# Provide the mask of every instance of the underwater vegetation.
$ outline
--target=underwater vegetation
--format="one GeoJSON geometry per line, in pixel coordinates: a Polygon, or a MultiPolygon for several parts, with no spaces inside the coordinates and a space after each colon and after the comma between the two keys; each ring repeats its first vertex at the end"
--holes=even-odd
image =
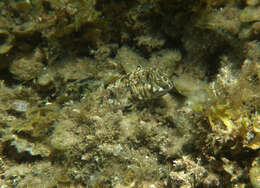
{"type": "Polygon", "coordinates": [[[130,1],[100,0],[2,0],[0,6],[0,187],[51,187],[135,188],[234,187],[259,188],[260,184],[260,45],[259,39],[260,23],[260,3],[256,0],[134,0],[130,1]]]}

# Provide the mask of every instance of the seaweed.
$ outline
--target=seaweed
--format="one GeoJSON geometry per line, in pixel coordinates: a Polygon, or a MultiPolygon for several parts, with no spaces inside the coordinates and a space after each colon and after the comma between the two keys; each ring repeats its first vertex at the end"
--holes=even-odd
{"type": "Polygon", "coordinates": [[[0,80],[0,167],[1,177],[0,184],[9,187],[70,187],[210,187],[214,185],[220,187],[258,187],[260,135],[259,121],[260,117],[260,89],[259,2],[254,0],[237,1],[229,0],[197,0],[193,1],[167,0],[106,1],[100,0],[42,0],[26,1],[6,0],[0,2],[0,80]]]}

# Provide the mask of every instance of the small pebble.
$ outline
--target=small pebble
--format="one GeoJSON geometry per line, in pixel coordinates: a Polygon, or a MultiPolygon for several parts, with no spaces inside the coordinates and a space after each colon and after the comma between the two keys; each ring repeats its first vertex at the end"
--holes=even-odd
{"type": "Polygon", "coordinates": [[[13,109],[19,112],[26,112],[27,111],[28,103],[28,102],[21,100],[14,100],[13,103],[13,109]]]}

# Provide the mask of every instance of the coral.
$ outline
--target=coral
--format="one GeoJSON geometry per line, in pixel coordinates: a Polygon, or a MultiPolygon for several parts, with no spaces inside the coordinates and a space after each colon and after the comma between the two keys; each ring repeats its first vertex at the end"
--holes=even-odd
{"type": "Polygon", "coordinates": [[[23,1],[14,2],[16,1],[11,1],[10,4],[11,8],[15,11],[20,13],[18,14],[28,14],[31,10],[32,6],[31,2],[26,0],[21,0],[23,1]]]}
{"type": "Polygon", "coordinates": [[[21,164],[10,168],[6,170],[4,174],[6,178],[7,182],[5,183],[9,186],[12,186],[25,187],[29,185],[33,187],[42,187],[40,186],[51,187],[57,185],[58,183],[57,179],[62,175],[62,169],[61,167],[57,165],[53,166],[50,162],[44,161],[42,162],[35,162],[37,163],[31,165],[25,164],[21,164]]]}
{"type": "Polygon", "coordinates": [[[260,19],[260,17],[259,12],[260,8],[259,6],[255,7],[247,6],[249,7],[245,7],[241,13],[240,16],[240,20],[243,22],[248,22],[259,21],[260,19]]]}
{"type": "Polygon", "coordinates": [[[44,66],[42,62],[43,58],[39,49],[36,49],[34,53],[26,57],[19,58],[14,60],[10,66],[10,71],[14,76],[16,79],[24,81],[28,81],[33,79],[39,76],[43,70],[44,66]]]}
{"type": "Polygon", "coordinates": [[[252,163],[252,168],[251,166],[249,174],[250,180],[254,188],[259,188],[260,182],[260,173],[259,162],[259,158],[256,158],[252,163]]]}
{"type": "Polygon", "coordinates": [[[209,98],[207,90],[208,90],[207,85],[206,83],[199,80],[194,79],[191,75],[185,74],[187,75],[182,75],[178,77],[174,78],[174,85],[177,91],[184,96],[188,97],[187,98],[186,103],[188,107],[193,109],[196,110],[202,110],[202,107],[208,102],[209,98]]]}
{"type": "Polygon", "coordinates": [[[147,62],[146,63],[146,59],[143,58],[137,53],[125,46],[122,46],[117,52],[116,59],[120,64],[123,68],[123,69],[126,73],[130,73],[136,71],[137,67],[140,66],[146,66],[147,62]]]}
{"type": "Polygon", "coordinates": [[[155,35],[156,36],[142,35],[144,36],[139,36],[134,39],[137,41],[137,45],[138,47],[146,49],[146,51],[151,52],[153,50],[162,48],[165,44],[166,40],[161,36],[155,35]]]}
{"type": "Polygon", "coordinates": [[[222,158],[223,164],[224,162],[223,166],[224,170],[230,174],[231,176],[230,181],[233,182],[237,182],[240,178],[241,180],[243,173],[244,175],[243,169],[237,164],[236,163],[236,162],[229,161],[228,159],[224,158],[222,158]]]}
{"type": "Polygon", "coordinates": [[[43,68],[43,64],[34,60],[35,59],[28,59],[22,58],[14,61],[10,67],[10,72],[14,75],[16,79],[20,80],[27,81],[31,80],[35,78],[42,72],[43,68]]]}
{"type": "Polygon", "coordinates": [[[75,125],[72,121],[66,120],[59,122],[55,127],[55,129],[51,137],[50,143],[52,147],[58,150],[67,150],[71,147],[79,142],[80,142],[80,140],[78,136],[74,134],[73,134],[72,130],[75,129],[75,125]]]}
{"type": "Polygon", "coordinates": [[[149,58],[149,64],[151,64],[153,66],[158,67],[162,66],[164,68],[164,72],[170,77],[174,74],[176,74],[178,66],[181,62],[182,58],[182,55],[180,51],[176,49],[177,50],[162,50],[156,53],[152,53],[154,54],[149,58]]]}
{"type": "Polygon", "coordinates": [[[1,28],[0,26],[0,54],[4,54],[8,52],[12,49],[13,45],[14,36],[6,30],[2,29],[1,28]]]}
{"type": "Polygon", "coordinates": [[[104,61],[104,62],[109,58],[113,56],[114,54],[119,52],[118,49],[119,48],[118,44],[112,43],[110,44],[109,44],[99,45],[101,46],[97,49],[95,49],[91,50],[91,54],[94,55],[95,59],[99,61],[104,61]]]}
{"type": "Polygon", "coordinates": [[[48,132],[51,127],[53,122],[57,120],[59,116],[56,112],[59,108],[55,105],[48,105],[50,106],[42,107],[34,107],[29,109],[26,114],[26,120],[20,119],[15,120],[12,124],[14,131],[21,132],[28,132],[33,137],[45,137],[47,132],[48,132]]]}
{"type": "Polygon", "coordinates": [[[238,33],[240,29],[240,25],[241,25],[239,17],[240,15],[240,9],[236,8],[231,5],[223,7],[225,8],[214,10],[215,11],[210,11],[206,13],[202,14],[202,15],[198,20],[197,18],[196,26],[207,29],[225,32],[230,33],[234,35],[238,33]]]}
{"type": "Polygon", "coordinates": [[[257,22],[253,24],[251,28],[252,28],[253,34],[257,36],[259,35],[260,27],[260,23],[258,22],[257,22]]]}
{"type": "MultiPolygon", "coordinates": [[[[258,123],[258,108],[259,104],[256,100],[259,96],[258,80],[253,79],[257,74],[257,53],[252,47],[248,52],[249,57],[254,59],[245,59],[239,72],[235,72],[231,67],[231,64],[227,57],[222,57],[222,67],[219,72],[215,81],[211,83],[210,87],[209,104],[208,108],[204,109],[205,114],[208,119],[212,129],[216,134],[215,136],[221,144],[220,148],[216,147],[214,149],[216,153],[220,153],[224,146],[236,148],[242,153],[247,151],[248,148],[255,150],[259,148],[259,137],[257,129],[258,123]],[[251,53],[255,53],[254,57],[251,53]]],[[[229,181],[236,185],[240,184],[241,179],[243,179],[243,174],[248,173],[248,168],[241,169],[243,168],[234,161],[230,161],[223,157],[223,169],[231,175],[229,181]]],[[[237,152],[230,152],[230,155],[236,156],[237,152]]],[[[216,139],[212,144],[216,145],[216,139]]],[[[254,45],[254,43],[248,45],[254,45]]],[[[253,158],[253,155],[249,157],[253,158]]]]}
{"type": "Polygon", "coordinates": [[[29,87],[17,86],[13,88],[11,88],[7,87],[3,80],[2,82],[1,80],[0,87],[0,94],[1,98],[0,103],[0,109],[1,113],[2,113],[13,110],[18,111],[26,112],[29,108],[30,105],[35,106],[33,105],[38,105],[39,100],[39,96],[38,95],[33,89],[29,87]]]}
{"type": "Polygon", "coordinates": [[[200,165],[199,162],[197,163],[191,159],[190,158],[189,156],[183,156],[182,159],[180,159],[173,161],[173,171],[171,171],[169,175],[171,180],[174,185],[178,185],[180,187],[196,187],[200,185],[203,181],[203,180],[207,175],[207,170],[200,165]]]}
{"type": "MultiPolygon", "coordinates": [[[[249,60],[245,60],[241,70],[241,74],[239,76],[235,76],[230,69],[230,64],[228,64],[221,69],[216,81],[211,84],[211,88],[213,93],[211,94],[216,103],[215,103],[214,107],[208,110],[208,112],[213,113],[208,115],[212,127],[213,129],[217,128],[218,129],[222,126],[215,126],[222,121],[226,129],[226,133],[231,134],[235,129],[246,128],[249,132],[250,128],[247,126],[252,126],[251,121],[248,117],[251,109],[247,107],[251,107],[250,101],[256,97],[255,92],[258,88],[256,87],[256,83],[252,82],[250,77],[254,74],[256,74],[255,69],[255,63],[249,60]],[[249,106],[244,104],[249,103],[249,106]]],[[[229,60],[224,57],[223,64],[229,60]]]]}
{"type": "Polygon", "coordinates": [[[24,139],[20,138],[15,135],[9,136],[7,136],[3,137],[2,141],[8,140],[9,141],[11,146],[15,146],[16,149],[18,153],[27,152],[29,152],[31,156],[35,156],[39,155],[43,157],[47,157],[50,155],[51,151],[49,147],[43,144],[39,143],[33,143],[24,139]]]}
{"type": "Polygon", "coordinates": [[[259,4],[259,1],[255,0],[246,0],[247,5],[251,6],[255,6],[255,5],[259,4]]]}

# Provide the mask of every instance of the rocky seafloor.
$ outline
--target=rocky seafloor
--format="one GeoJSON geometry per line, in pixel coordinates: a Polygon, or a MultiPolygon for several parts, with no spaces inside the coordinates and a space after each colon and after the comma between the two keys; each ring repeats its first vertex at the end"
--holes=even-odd
{"type": "Polygon", "coordinates": [[[196,188],[202,187],[260,188],[260,2],[256,0],[1,0],[0,6],[0,188],[46,188],[73,187],[106,188],[196,188]]]}

